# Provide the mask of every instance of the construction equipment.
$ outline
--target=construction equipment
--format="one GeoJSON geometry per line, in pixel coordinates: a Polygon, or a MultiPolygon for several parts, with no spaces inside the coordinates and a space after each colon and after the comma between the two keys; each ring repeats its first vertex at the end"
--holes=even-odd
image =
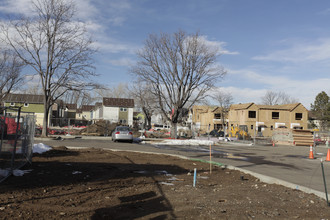
{"type": "Polygon", "coordinates": [[[232,137],[234,137],[240,139],[248,139],[249,135],[247,131],[247,125],[241,125],[237,127],[231,127],[231,131],[229,132],[229,136],[232,137]]]}

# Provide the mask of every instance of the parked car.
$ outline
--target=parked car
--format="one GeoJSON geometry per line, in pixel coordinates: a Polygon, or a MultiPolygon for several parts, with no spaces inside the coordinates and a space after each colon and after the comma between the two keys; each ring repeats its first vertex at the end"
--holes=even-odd
{"type": "Polygon", "coordinates": [[[314,139],[315,145],[322,145],[326,144],[326,141],[321,139],[321,138],[318,137],[314,139]]]}
{"type": "Polygon", "coordinates": [[[113,132],[112,133],[112,141],[116,142],[117,141],[127,141],[132,143],[133,141],[133,134],[131,130],[128,126],[117,126],[113,132]]]}
{"type": "Polygon", "coordinates": [[[224,137],[224,132],[222,131],[218,132],[217,130],[213,130],[210,132],[210,136],[215,137],[224,137]]]}

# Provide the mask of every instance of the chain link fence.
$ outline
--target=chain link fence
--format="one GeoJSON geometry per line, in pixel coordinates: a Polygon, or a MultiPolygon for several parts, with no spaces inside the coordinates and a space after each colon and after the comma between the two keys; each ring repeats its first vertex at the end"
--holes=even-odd
{"type": "Polygon", "coordinates": [[[91,120],[80,119],[70,118],[51,118],[50,123],[50,127],[71,127],[84,127],[92,124],[94,122],[91,120]]]}
{"type": "Polygon", "coordinates": [[[330,131],[314,131],[314,141],[315,145],[324,145],[328,144],[329,147],[330,145],[330,131]]]}
{"type": "Polygon", "coordinates": [[[27,163],[31,163],[32,158],[32,154],[35,126],[35,117],[34,113],[30,113],[22,112],[20,107],[0,107],[0,131],[1,135],[0,150],[0,182],[2,181],[12,174],[13,174],[14,170],[19,169],[27,163]]]}

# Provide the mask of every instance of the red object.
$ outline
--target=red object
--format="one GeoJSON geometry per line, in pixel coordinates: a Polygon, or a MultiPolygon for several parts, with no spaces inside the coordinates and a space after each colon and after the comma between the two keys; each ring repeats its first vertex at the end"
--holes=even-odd
{"type": "MultiPolygon", "coordinates": [[[[4,129],[8,135],[16,134],[17,122],[16,123],[15,118],[11,118],[7,117],[5,119],[5,127],[4,129]]],[[[2,115],[1,119],[4,120],[4,118],[2,115]]],[[[20,126],[19,127],[20,129],[20,126]]]]}
{"type": "Polygon", "coordinates": [[[174,108],[172,108],[172,112],[171,113],[170,118],[171,120],[174,114],[174,108]]]}

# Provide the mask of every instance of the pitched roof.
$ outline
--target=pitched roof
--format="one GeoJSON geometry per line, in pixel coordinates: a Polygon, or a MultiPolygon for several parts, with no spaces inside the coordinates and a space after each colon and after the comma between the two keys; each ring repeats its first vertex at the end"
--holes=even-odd
{"type": "Polygon", "coordinates": [[[81,107],[82,111],[89,111],[93,110],[95,106],[93,105],[82,105],[82,109],[81,107]]]}
{"type": "MultiPolygon", "coordinates": [[[[256,105],[258,109],[269,110],[277,110],[292,111],[300,105],[302,104],[300,103],[291,103],[293,104],[275,105],[256,105]]],[[[235,110],[241,110],[250,108],[254,103],[246,103],[242,104],[235,104],[231,105],[230,109],[235,110]]]]}
{"type": "Polygon", "coordinates": [[[104,97],[103,100],[103,105],[109,107],[124,107],[133,108],[134,106],[134,99],[117,98],[108,98],[104,97]]]}
{"type": "Polygon", "coordinates": [[[39,104],[43,104],[43,97],[45,96],[41,95],[23,94],[13,94],[11,93],[7,95],[7,97],[3,100],[6,102],[24,103],[30,103],[39,104]]]}
{"type": "Polygon", "coordinates": [[[232,104],[230,107],[230,109],[237,110],[243,109],[247,109],[253,105],[255,103],[244,103],[242,104],[232,104]]]}
{"type": "Polygon", "coordinates": [[[66,107],[70,110],[76,110],[77,108],[77,104],[65,104],[66,107]]]}
{"type": "Polygon", "coordinates": [[[278,110],[281,110],[292,111],[299,105],[301,104],[299,103],[294,103],[292,104],[276,105],[258,105],[259,109],[278,110]]]}

